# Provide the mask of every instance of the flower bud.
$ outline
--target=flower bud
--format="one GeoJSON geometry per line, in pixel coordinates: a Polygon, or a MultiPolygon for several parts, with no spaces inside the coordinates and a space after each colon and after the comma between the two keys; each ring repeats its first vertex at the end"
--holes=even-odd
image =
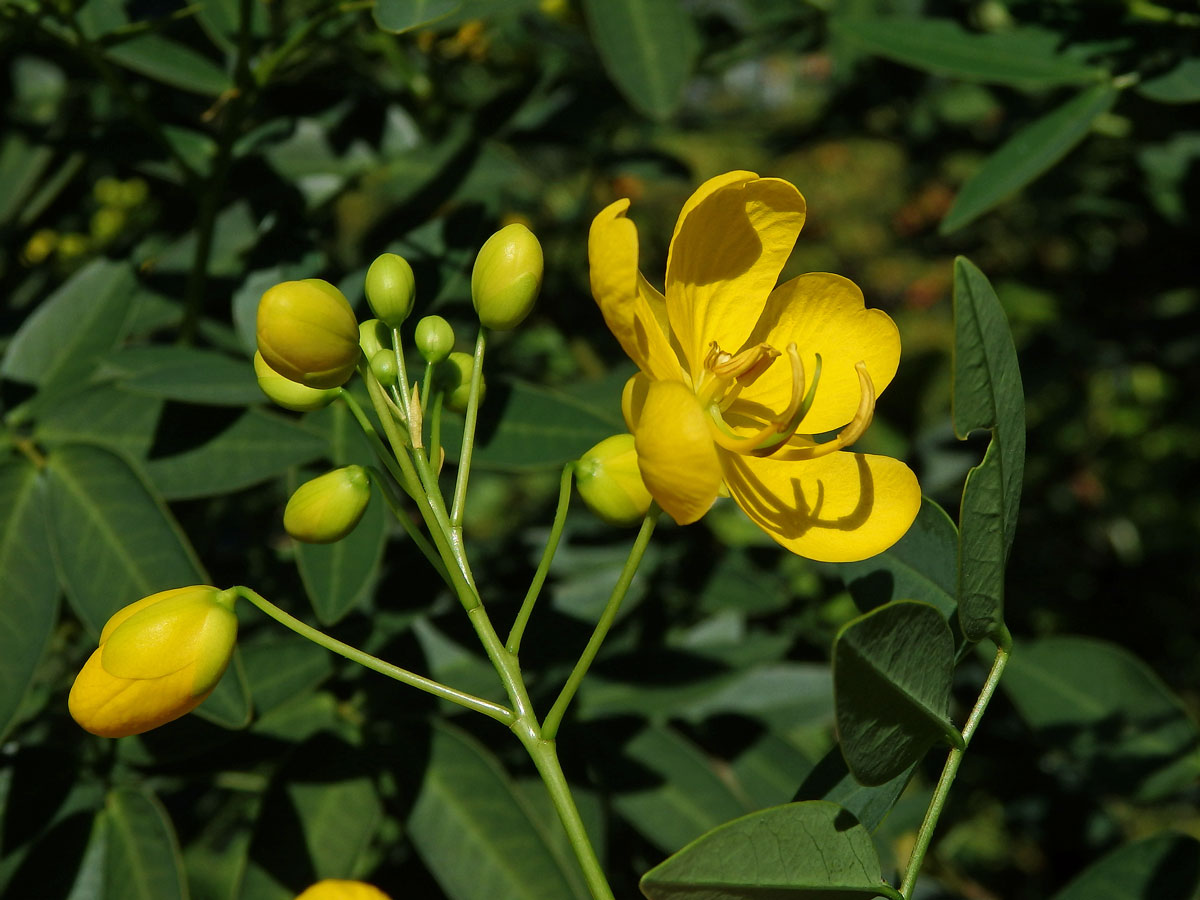
{"type": "Polygon", "coordinates": [[[368,303],[374,314],[391,328],[397,328],[406,320],[413,308],[415,293],[415,280],[411,265],[402,257],[393,253],[384,253],[377,257],[368,269],[364,286],[368,303]]]}
{"type": "Polygon", "coordinates": [[[215,689],[231,658],[236,643],[237,619],[233,609],[236,593],[201,584],[153,594],[119,610],[108,620],[100,635],[99,646],[85,664],[72,686],[68,703],[71,715],[87,731],[105,737],[120,737],[145,732],[182,716],[200,704],[215,689]]]}
{"type": "Polygon", "coordinates": [[[445,360],[453,349],[455,337],[452,327],[442,316],[430,315],[419,320],[415,330],[414,339],[418,350],[427,363],[434,364],[445,360]]]}
{"type": "Polygon", "coordinates": [[[632,434],[618,434],[603,440],[586,452],[575,464],[576,486],[586,505],[600,518],[610,524],[622,526],[634,524],[642,519],[653,500],[643,481],[639,468],[632,434]]]}
{"type": "Polygon", "coordinates": [[[322,409],[337,397],[337,388],[322,390],[303,385],[285,378],[270,368],[260,353],[256,352],[254,358],[254,366],[259,386],[265,395],[278,405],[290,410],[303,412],[322,409]]]}
{"type": "Polygon", "coordinates": [[[390,349],[382,349],[370,358],[370,367],[372,372],[381,385],[385,387],[391,387],[397,383],[398,375],[398,370],[396,358],[394,351],[390,349]]]}
{"type": "Polygon", "coordinates": [[[365,882],[337,879],[324,879],[311,886],[297,896],[294,900],[391,900],[388,896],[379,889],[365,882]]]}
{"type": "MultiPolygon", "coordinates": [[[[447,409],[460,413],[465,412],[469,399],[471,378],[475,360],[471,354],[455,350],[447,358],[437,365],[434,376],[437,385],[444,393],[444,403],[447,409]]],[[[481,374],[479,401],[482,404],[486,391],[486,386],[481,374]]]]}
{"type": "Polygon", "coordinates": [[[286,378],[312,388],[324,389],[338,387],[351,376],[359,357],[359,330],[354,314],[344,295],[330,283],[317,279],[281,283],[267,290],[261,298],[257,314],[257,347],[270,368],[286,378]]]}
{"type": "Polygon", "coordinates": [[[543,253],[537,238],[524,225],[513,223],[499,230],[486,241],[477,256],[472,273],[471,286],[473,304],[482,325],[495,330],[510,330],[519,325],[531,310],[539,292],[543,273],[543,253]]]}
{"type": "Polygon", "coordinates": [[[364,356],[368,360],[372,359],[379,351],[385,349],[390,351],[392,347],[390,331],[380,319],[372,318],[359,323],[359,344],[364,356]]]}
{"type": "Polygon", "coordinates": [[[293,538],[308,543],[334,543],[350,533],[362,518],[370,498],[370,481],[365,469],[357,465],[351,465],[328,472],[301,485],[292,495],[285,508],[283,519],[285,529],[293,538]]]}

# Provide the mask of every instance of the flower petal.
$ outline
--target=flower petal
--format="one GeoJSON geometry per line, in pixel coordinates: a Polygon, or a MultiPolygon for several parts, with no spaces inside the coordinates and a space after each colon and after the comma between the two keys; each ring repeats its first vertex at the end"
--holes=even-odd
{"type": "Polygon", "coordinates": [[[86,731],[105,737],[121,737],[144,732],[185,715],[203,702],[211,691],[197,695],[192,692],[196,672],[189,666],[163,677],[152,679],[127,679],[115,677],[104,669],[101,660],[103,648],[93,652],[73,683],[68,702],[71,715],[86,731]]]}
{"type": "Polygon", "coordinates": [[[638,239],[636,227],[625,215],[630,200],[622,199],[611,204],[594,218],[589,234],[588,252],[592,292],[609,328],[630,358],[646,373],[655,379],[674,379],[679,377],[680,362],[667,337],[665,301],[638,271],[638,239]]]}
{"type": "Polygon", "coordinates": [[[666,304],[672,328],[686,357],[693,379],[698,377],[711,342],[716,341],[725,352],[736,352],[745,344],[793,247],[805,219],[805,200],[793,185],[780,179],[763,179],[750,172],[731,172],[703,184],[685,205],[678,220],[669,253],[666,280],[666,304]]]}
{"type": "MultiPolygon", "coordinates": [[[[800,425],[802,434],[822,434],[849,423],[859,405],[860,387],[854,364],[863,360],[878,396],[891,381],[900,359],[900,336],[892,319],[880,309],[865,309],[862,291],[850,280],[831,273],[811,273],[793,278],[772,292],[750,342],[765,342],[782,351],[795,341],[810,384],[815,368],[815,354],[822,355],[821,375],[812,406],[800,425]]],[[[765,419],[785,408],[791,395],[792,383],[790,369],[777,361],[752,383],[745,386],[730,410],[731,415],[765,419]]]]}
{"type": "Polygon", "coordinates": [[[635,433],[640,419],[651,380],[643,373],[639,372],[628,379],[623,389],[621,401],[623,418],[630,433],[635,433]]]}
{"type": "Polygon", "coordinates": [[[635,446],[644,482],[652,497],[678,524],[688,524],[701,518],[708,510],[718,494],[722,479],[721,465],[709,429],[706,413],[700,406],[694,393],[682,381],[650,381],[635,432],[635,446]]]}
{"type": "Polygon", "coordinates": [[[887,457],[839,451],[817,459],[804,461],[746,456],[724,452],[720,454],[726,482],[734,499],[748,516],[782,546],[805,558],[830,562],[846,562],[864,559],[884,551],[902,537],[914,520],[920,505],[920,489],[914,474],[903,462],[887,457]]]}

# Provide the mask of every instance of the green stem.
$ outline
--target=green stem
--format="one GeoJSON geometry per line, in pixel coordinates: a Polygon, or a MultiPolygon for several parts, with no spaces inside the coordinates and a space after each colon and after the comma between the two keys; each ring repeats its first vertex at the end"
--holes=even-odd
{"type": "Polygon", "coordinates": [[[379,460],[410,497],[419,502],[419,488],[413,483],[408,482],[395,457],[384,444],[373,424],[359,403],[347,389],[341,387],[339,396],[346,404],[373,448],[379,460]]]}
{"type": "Polygon", "coordinates": [[[367,467],[368,473],[379,489],[386,503],[396,519],[400,522],[406,533],[446,583],[450,585],[450,577],[436,551],[426,538],[422,535],[393,495],[391,486],[379,471],[373,467],[367,467]]]}
{"type": "Polygon", "coordinates": [[[464,422],[462,445],[460,453],[451,519],[452,530],[458,535],[457,540],[461,543],[461,530],[478,413],[480,385],[482,381],[482,369],[486,338],[484,328],[481,324],[475,348],[470,388],[464,422]]]}
{"type": "Polygon", "coordinates": [[[430,440],[428,449],[431,462],[433,461],[433,454],[437,453],[439,464],[442,458],[441,435],[441,421],[443,406],[443,392],[435,387],[432,402],[432,408],[430,432],[430,440]]]}
{"type": "Polygon", "coordinates": [[[422,379],[421,398],[421,407],[423,419],[428,412],[431,392],[432,388],[432,379],[434,366],[426,361],[422,379]]]}
{"type": "Polygon", "coordinates": [[[609,599],[589,641],[543,723],[542,736],[547,740],[555,738],[565,712],[597,654],[615,618],[645,552],[661,512],[657,505],[652,505],[643,523],[609,599]]]}
{"type": "Polygon", "coordinates": [[[470,694],[452,688],[381,660],[359,649],[338,640],[310,626],[276,606],[248,587],[238,585],[234,590],[266,614],[303,637],[327,649],[374,671],[453,703],[486,715],[510,727],[516,718],[512,710],[470,694]]]}
{"type": "Polygon", "coordinates": [[[951,749],[935,789],[934,794],[917,834],[916,842],[910,855],[900,890],[902,900],[911,900],[918,876],[939,818],[945,805],[959,766],[967,748],[997,687],[1011,653],[1011,637],[1004,627],[997,637],[997,653],[992,667],[962,732],[963,749],[951,749]]]}
{"type": "Polygon", "coordinates": [[[518,654],[523,634],[546,578],[556,552],[563,530],[569,505],[574,471],[574,463],[565,466],[561,477],[559,497],[552,526],[543,554],[529,588],[510,631],[506,644],[507,651],[514,655],[518,654]]]}

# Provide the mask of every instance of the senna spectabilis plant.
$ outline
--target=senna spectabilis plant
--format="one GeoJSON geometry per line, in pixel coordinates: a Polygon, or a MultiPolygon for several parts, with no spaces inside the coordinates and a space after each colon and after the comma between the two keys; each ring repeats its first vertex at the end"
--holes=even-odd
{"type": "MultiPolygon", "coordinates": [[[[629,432],[608,437],[563,469],[556,515],[518,611],[507,624],[495,614],[493,590],[475,579],[465,518],[479,411],[484,401],[488,335],[519,328],[539,295],[545,262],[538,239],[521,224],[509,225],[489,238],[476,257],[469,284],[479,324],[473,355],[453,359],[453,331],[441,317],[423,317],[409,330],[418,286],[410,264],[394,253],[381,254],[366,271],[364,291],[374,318],[359,322],[341,290],[316,277],[283,282],[264,291],[257,307],[255,369],[261,391],[284,408],[305,412],[344,403],[376,455],[376,466],[340,466],[297,487],[283,513],[284,528],[296,541],[324,545],[347,539],[377,493],[458,602],[505,692],[498,703],[342,641],[287,613],[251,586],[181,586],[137,600],[110,617],[69,695],[70,714],[86,730],[110,739],[143,733],[187,715],[213,693],[234,654],[238,624],[233,606],[244,600],[299,636],[390,679],[494,720],[488,739],[519,741],[540,777],[592,898],[610,900],[615,896],[557,754],[557,739],[579,688],[600,650],[663,515],[680,525],[696,523],[724,493],[784,551],[818,561],[851,563],[888,551],[906,536],[923,509],[918,480],[902,460],[854,451],[901,362],[896,325],[843,276],[816,272],[776,283],[805,222],[805,200],[796,185],[735,170],[704,182],[683,206],[671,241],[662,293],[639,270],[638,234],[623,199],[596,214],[587,240],[591,286],[605,323],[639,370],[624,387],[620,403],[629,432]],[[582,498],[605,523],[639,527],[607,602],[553,701],[541,709],[531,699],[522,644],[561,540],[576,476],[582,498]],[[456,467],[447,467],[441,424],[447,409],[464,414],[456,467]],[[356,375],[366,385],[366,405],[346,385],[356,375]],[[413,372],[407,342],[422,359],[413,372]]],[[[986,277],[964,258],[956,264],[955,427],[963,438],[976,429],[992,430],[988,453],[967,479],[961,510],[957,617],[917,598],[899,598],[845,624],[832,647],[838,735],[849,774],[868,789],[903,780],[934,745],[946,745],[947,759],[899,884],[885,880],[867,827],[851,810],[827,799],[800,800],[741,816],[702,835],[645,874],[640,887],[648,898],[784,895],[912,897],[926,851],[960,763],[1012,651],[1002,607],[1004,565],[1019,497],[1024,438],[1021,384],[1005,319],[986,277]],[[949,717],[950,685],[961,649],[982,642],[994,646],[994,663],[965,722],[949,717]]]]}

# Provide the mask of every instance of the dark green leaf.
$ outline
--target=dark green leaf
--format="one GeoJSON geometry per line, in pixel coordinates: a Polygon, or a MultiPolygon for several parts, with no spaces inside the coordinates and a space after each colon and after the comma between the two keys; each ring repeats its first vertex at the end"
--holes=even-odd
{"type": "Polygon", "coordinates": [[[91,631],[98,633],[109,617],[118,609],[154,592],[205,582],[207,578],[187,541],[163,504],[121,457],[98,447],[69,444],[50,454],[44,473],[47,485],[49,534],[59,576],[74,610],[91,631]]]}
{"type": "Polygon", "coordinates": [[[231,87],[230,77],[215,63],[186,46],[158,35],[142,35],[107,48],[106,54],[110,59],[131,70],[176,88],[215,97],[231,87]]]}
{"type": "Polygon", "coordinates": [[[7,134],[0,151],[0,223],[7,223],[23,212],[26,198],[33,192],[53,158],[54,152],[50,146],[30,145],[25,137],[18,132],[12,131],[7,134]]]}
{"type": "Polygon", "coordinates": [[[1004,627],[1004,576],[1007,553],[1005,534],[1003,464],[1001,444],[994,438],[987,448],[983,461],[969,472],[964,486],[960,516],[961,520],[958,594],[959,598],[958,617],[963,634],[968,641],[977,641],[989,636],[1000,636],[1004,627]]]}
{"type": "Polygon", "coordinates": [[[308,692],[319,684],[332,672],[331,655],[328,650],[289,632],[262,637],[252,642],[242,642],[243,661],[255,708],[260,714],[264,714],[288,700],[308,692]]]}
{"type": "Polygon", "coordinates": [[[1021,129],[987,159],[979,170],[964,184],[939,229],[941,234],[949,234],[977,218],[1031,182],[1055,164],[1086,136],[1096,119],[1110,110],[1119,92],[1108,82],[1088,89],[1066,103],[1021,129]]]}
{"type": "Polygon", "coordinates": [[[778,805],[796,799],[796,788],[812,769],[812,758],[796,746],[796,743],[772,731],[766,731],[746,749],[739,752],[731,762],[729,773],[736,781],[737,787],[748,799],[752,809],[778,805]]]}
{"type": "Polygon", "coordinates": [[[679,0],[585,0],[584,5],[593,39],[606,72],[632,105],[651,118],[665,119],[675,111],[681,101],[684,88],[700,48],[700,41],[693,21],[679,0]]]}
{"type": "Polygon", "coordinates": [[[940,739],[961,747],[961,736],[947,717],[955,659],[954,639],[946,621],[934,606],[913,601],[897,601],[854,619],[840,630],[833,648],[833,671],[839,741],[849,769],[862,784],[881,785],[903,773],[940,739]]]}
{"type": "Polygon", "coordinates": [[[869,51],[928,72],[984,82],[1036,88],[1064,84],[1083,84],[1105,76],[1103,71],[1056,53],[1056,46],[1062,40],[1056,33],[1033,29],[987,34],[967,32],[952,20],[901,16],[885,16],[866,19],[839,17],[832,19],[834,30],[869,51]]]}
{"type": "Polygon", "coordinates": [[[1200,887],[1200,843],[1194,837],[1176,832],[1164,832],[1152,837],[1118,848],[1087,868],[1064,888],[1053,896],[1052,900],[1122,900],[1137,898],[1151,900],[1194,900],[1200,887]]]}
{"type": "Polygon", "coordinates": [[[192,403],[242,406],[263,400],[252,365],[248,360],[233,358],[221,353],[184,347],[166,346],[147,346],[125,349],[105,359],[98,373],[100,377],[112,377],[126,390],[134,394],[192,403]]]}
{"type": "Polygon", "coordinates": [[[1147,98],[1160,103],[1178,104],[1200,102],[1200,58],[1189,58],[1183,60],[1167,73],[1141,82],[1136,87],[1137,92],[1147,98]]]}
{"type": "Polygon", "coordinates": [[[241,650],[235,647],[233,656],[225,673],[210,696],[195,710],[195,714],[221,727],[233,730],[240,730],[250,724],[253,713],[250,693],[241,659],[241,650]]]}
{"type": "Polygon", "coordinates": [[[35,439],[49,447],[70,443],[97,444],[134,459],[142,459],[149,450],[163,405],[160,401],[135,395],[110,384],[97,384],[63,393],[36,410],[35,439]]]}
{"type": "Polygon", "coordinates": [[[420,856],[450,900],[585,900],[587,894],[578,891],[564,872],[564,864],[552,850],[554,840],[546,831],[546,826],[524,805],[519,792],[493,755],[464,733],[439,727],[434,730],[429,765],[408,822],[410,836],[420,856]]]}
{"type": "Polygon", "coordinates": [[[870,834],[850,814],[831,802],[812,801],[782,805],[746,815],[708,832],[646,874],[639,883],[643,894],[650,900],[779,900],[790,898],[820,900],[848,900],[881,896],[899,900],[900,894],[884,882],[870,834]]]}
{"type": "Polygon", "coordinates": [[[835,745],[805,778],[793,799],[797,801],[810,800],[825,800],[833,802],[850,812],[868,831],[875,832],[896,803],[911,778],[914,765],[883,784],[872,786],[860,784],[850,772],[840,748],[835,745]]]}
{"type": "Polygon", "coordinates": [[[40,489],[36,468],[32,464],[13,462],[0,465],[0,585],[4,585],[0,597],[0,740],[8,731],[19,711],[21,703],[57,620],[59,594],[46,536],[44,497],[40,489]]]}
{"type": "Polygon", "coordinates": [[[379,28],[394,33],[399,33],[428,26],[457,11],[461,4],[461,0],[377,0],[373,12],[374,19],[379,28]]]}
{"type": "Polygon", "coordinates": [[[103,814],[107,841],[104,900],[184,900],[187,896],[187,887],[177,840],[169,817],[153,795],[135,788],[120,787],[109,793],[103,814]]]}

